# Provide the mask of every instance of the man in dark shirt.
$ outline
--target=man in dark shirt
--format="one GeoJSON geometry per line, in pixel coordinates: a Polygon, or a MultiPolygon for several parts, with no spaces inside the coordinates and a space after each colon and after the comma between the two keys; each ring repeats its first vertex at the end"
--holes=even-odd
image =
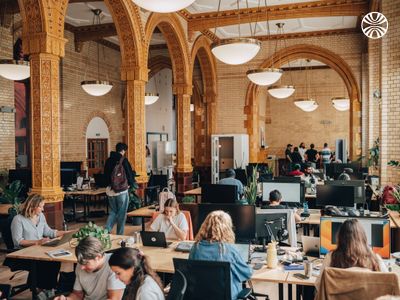
{"type": "Polygon", "coordinates": [[[286,149],[285,152],[285,158],[287,163],[291,163],[292,161],[292,149],[293,145],[292,144],[288,144],[286,149]]]}
{"type": "MultiPolygon", "coordinates": [[[[287,207],[281,204],[282,198],[282,197],[281,193],[277,190],[272,190],[269,195],[269,204],[264,204],[262,205],[262,209],[287,209],[287,207]]],[[[294,214],[295,222],[298,223],[301,221],[301,218],[299,214],[298,214],[296,210],[294,214]]]]}
{"type": "Polygon", "coordinates": [[[298,147],[294,147],[294,150],[291,156],[292,162],[292,163],[297,164],[303,163],[302,162],[302,158],[299,152],[299,148],[298,147]]]}
{"type": "Polygon", "coordinates": [[[318,159],[318,151],[314,149],[315,145],[313,144],[311,144],[309,149],[305,152],[306,156],[306,160],[307,162],[311,162],[316,163],[318,159]]]}

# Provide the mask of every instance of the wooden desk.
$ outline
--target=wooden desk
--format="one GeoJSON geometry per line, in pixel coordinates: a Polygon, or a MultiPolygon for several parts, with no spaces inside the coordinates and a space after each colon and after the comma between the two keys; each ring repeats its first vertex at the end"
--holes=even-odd
{"type": "Polygon", "coordinates": [[[142,219],[142,230],[145,231],[145,218],[152,218],[152,217],[155,211],[156,212],[155,208],[151,209],[150,207],[155,207],[153,206],[147,206],[131,211],[127,213],[127,217],[141,217],[142,219]]]}
{"type": "MultiPolygon", "coordinates": [[[[97,197],[101,196],[106,195],[106,188],[98,188],[93,190],[92,189],[77,191],[79,190],[73,191],[67,191],[66,190],[65,195],[74,196],[80,196],[83,198],[84,206],[84,211],[83,222],[87,222],[87,219],[90,213],[89,204],[90,200],[97,197]]],[[[76,206],[74,201],[74,205],[73,209],[74,213],[74,217],[75,217],[76,211],[76,206]]],[[[107,206],[107,213],[108,211],[108,204],[107,206]]]]}
{"type": "Polygon", "coordinates": [[[183,193],[186,196],[194,196],[195,198],[196,203],[200,203],[199,199],[201,198],[202,191],[201,187],[196,188],[191,190],[189,190],[183,193]]]}
{"type": "Polygon", "coordinates": [[[0,204],[0,215],[6,215],[10,214],[8,212],[9,208],[13,207],[12,206],[11,204],[0,204]]]}

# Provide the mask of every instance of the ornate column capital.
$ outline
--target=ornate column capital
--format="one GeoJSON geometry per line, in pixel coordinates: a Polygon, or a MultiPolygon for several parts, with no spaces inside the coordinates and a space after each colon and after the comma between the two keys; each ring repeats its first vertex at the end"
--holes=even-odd
{"type": "Polygon", "coordinates": [[[129,63],[123,63],[120,68],[121,72],[121,79],[125,81],[139,80],[142,81],[146,82],[148,81],[148,77],[149,69],[146,68],[148,67],[139,66],[135,65],[137,64],[127,62],[129,63]]]}
{"type": "Polygon", "coordinates": [[[193,86],[188,84],[182,83],[176,83],[172,85],[173,94],[178,95],[187,95],[191,96],[192,94],[193,86]]]}
{"type": "Polygon", "coordinates": [[[23,38],[23,52],[30,55],[35,54],[52,54],[61,57],[65,56],[65,44],[67,41],[67,39],[52,35],[48,33],[44,32],[38,33],[30,33],[27,35],[23,35],[22,40],[23,38]]]}

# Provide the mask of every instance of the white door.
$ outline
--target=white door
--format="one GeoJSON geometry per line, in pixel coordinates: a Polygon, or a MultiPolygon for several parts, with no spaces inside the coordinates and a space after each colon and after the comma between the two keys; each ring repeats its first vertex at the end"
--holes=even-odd
{"type": "Polygon", "coordinates": [[[213,136],[212,134],[211,139],[211,168],[212,166],[211,175],[211,182],[212,184],[216,184],[219,180],[219,137],[217,136],[213,136]]]}

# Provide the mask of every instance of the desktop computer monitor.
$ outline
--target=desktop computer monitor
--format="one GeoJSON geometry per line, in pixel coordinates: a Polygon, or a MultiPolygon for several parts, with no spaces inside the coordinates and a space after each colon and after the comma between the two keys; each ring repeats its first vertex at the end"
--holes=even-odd
{"type": "MultiPolygon", "coordinates": [[[[364,218],[357,218],[366,232],[368,244],[375,253],[380,255],[383,258],[390,258],[390,221],[386,218],[364,218]]],[[[349,217],[321,217],[320,224],[320,255],[326,255],[330,251],[336,249],[337,245],[337,235],[341,225],[349,217]]]]}
{"type": "MultiPolygon", "coordinates": [[[[234,170],[236,175],[235,178],[240,181],[241,181],[241,182],[244,186],[247,185],[247,179],[246,170],[242,169],[236,169],[234,170]]],[[[250,176],[251,176],[251,174],[247,174],[250,176]]]]}
{"type": "Polygon", "coordinates": [[[60,169],[60,182],[62,187],[68,187],[77,182],[77,171],[74,169],[60,169]]]}
{"type": "Polygon", "coordinates": [[[168,187],[168,176],[166,175],[158,175],[152,174],[149,179],[148,185],[149,187],[158,186],[160,187],[160,191],[161,190],[166,187],[168,187]]]}
{"type": "Polygon", "coordinates": [[[257,212],[256,217],[256,236],[260,244],[265,245],[270,243],[274,238],[277,242],[280,238],[282,241],[287,240],[288,237],[282,240],[282,236],[285,230],[287,231],[288,226],[287,223],[288,218],[288,213],[276,213],[273,211],[264,209],[262,213],[257,212]]]}
{"type": "Polygon", "coordinates": [[[345,168],[349,168],[353,170],[353,173],[349,174],[351,179],[354,180],[358,180],[363,179],[363,171],[362,171],[360,163],[356,162],[352,162],[354,163],[336,163],[324,164],[324,171],[327,177],[332,178],[336,180],[339,176],[343,172],[345,168]]]}
{"type": "Polygon", "coordinates": [[[295,203],[303,203],[305,194],[304,183],[298,182],[279,182],[275,180],[270,181],[262,183],[263,195],[263,201],[269,201],[269,193],[273,190],[278,190],[282,195],[282,202],[295,203]]]}
{"type": "Polygon", "coordinates": [[[238,190],[237,186],[232,185],[216,184],[204,184],[202,187],[202,195],[201,195],[203,204],[204,203],[234,203],[237,201],[238,197],[238,190]]]}
{"type": "Polygon", "coordinates": [[[275,178],[274,176],[274,181],[279,182],[298,183],[302,182],[301,177],[297,176],[276,176],[275,178]]]}
{"type": "Polygon", "coordinates": [[[202,203],[198,205],[199,212],[198,213],[198,231],[209,213],[216,210],[220,210],[224,211],[230,215],[232,219],[235,234],[236,238],[236,242],[247,242],[253,240],[255,237],[255,205],[225,204],[206,204],[202,203]]]}
{"type": "Polygon", "coordinates": [[[331,205],[339,207],[354,207],[355,201],[355,191],[356,187],[352,186],[332,185],[317,185],[317,190],[316,207],[324,207],[328,205],[331,205]]]}
{"type": "Polygon", "coordinates": [[[354,188],[354,202],[357,204],[361,204],[365,203],[366,198],[365,193],[365,182],[362,180],[352,180],[344,181],[340,180],[338,181],[327,181],[326,180],[325,185],[344,186],[353,186],[354,188]]]}

